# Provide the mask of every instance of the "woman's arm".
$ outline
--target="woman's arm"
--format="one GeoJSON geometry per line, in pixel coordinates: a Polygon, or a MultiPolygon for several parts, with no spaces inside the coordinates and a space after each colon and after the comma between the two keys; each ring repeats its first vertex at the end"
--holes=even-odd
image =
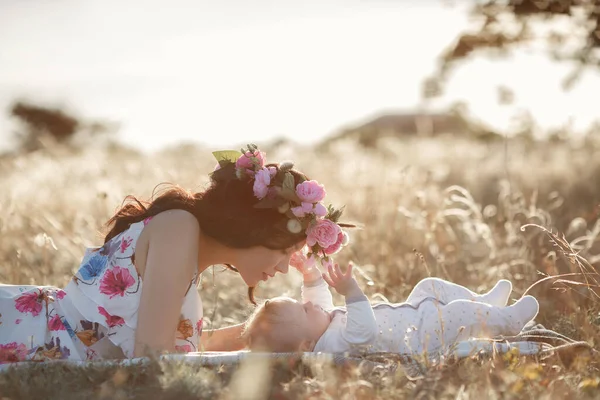
{"type": "Polygon", "coordinates": [[[204,351],[235,351],[244,349],[246,344],[242,338],[242,334],[244,326],[244,322],[239,324],[219,329],[203,331],[200,340],[200,349],[204,351]]]}
{"type": "Polygon", "coordinates": [[[135,357],[145,356],[155,353],[170,352],[175,350],[175,335],[185,294],[191,280],[196,272],[198,260],[199,227],[195,218],[190,213],[179,210],[171,210],[158,215],[147,225],[150,229],[148,253],[145,266],[143,280],[143,288],[139,307],[134,352],[135,357]]]}

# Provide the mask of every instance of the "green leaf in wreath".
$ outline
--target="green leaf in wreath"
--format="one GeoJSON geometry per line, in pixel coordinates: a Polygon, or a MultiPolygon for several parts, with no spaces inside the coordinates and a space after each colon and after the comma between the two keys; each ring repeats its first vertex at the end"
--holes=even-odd
{"type": "Polygon", "coordinates": [[[327,206],[328,212],[325,218],[329,219],[333,222],[337,223],[341,217],[343,213],[345,206],[339,209],[335,209],[332,205],[327,206]]]}
{"type": "Polygon", "coordinates": [[[221,165],[222,162],[230,162],[235,163],[242,154],[238,151],[234,150],[224,150],[220,151],[216,151],[212,152],[213,155],[219,163],[221,165]]]}
{"type": "Polygon", "coordinates": [[[289,189],[290,190],[295,191],[294,181],[294,177],[293,176],[290,172],[286,172],[284,176],[284,179],[282,187],[285,189],[289,189]]]}
{"type": "Polygon", "coordinates": [[[280,195],[286,199],[300,204],[300,200],[297,195],[295,191],[295,184],[293,175],[289,172],[286,172],[284,178],[280,195]]]}
{"type": "Polygon", "coordinates": [[[278,170],[276,174],[271,180],[271,184],[274,186],[282,187],[283,186],[283,182],[285,178],[285,172],[281,170],[278,170]]]}

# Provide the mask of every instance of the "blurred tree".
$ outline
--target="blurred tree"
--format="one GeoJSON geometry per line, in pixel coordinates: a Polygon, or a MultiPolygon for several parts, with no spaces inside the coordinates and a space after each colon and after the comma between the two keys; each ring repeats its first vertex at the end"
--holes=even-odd
{"type": "Polygon", "coordinates": [[[500,86],[497,88],[498,102],[501,105],[509,105],[513,103],[514,101],[515,96],[513,91],[509,88],[505,86],[500,86]]]}
{"type": "Polygon", "coordinates": [[[512,120],[514,126],[513,130],[516,137],[523,139],[529,142],[533,142],[535,140],[536,134],[539,130],[539,128],[535,120],[530,111],[526,110],[521,110],[512,120]]]}
{"type": "Polygon", "coordinates": [[[15,118],[20,121],[23,129],[17,133],[17,138],[19,150],[28,152],[36,150],[43,147],[44,139],[49,138],[60,144],[71,144],[76,135],[82,135],[85,133],[91,136],[95,136],[99,134],[105,134],[114,131],[116,127],[105,122],[98,121],[86,122],[58,108],[45,107],[37,105],[24,101],[16,101],[10,107],[9,113],[11,117],[15,118]]]}
{"type": "Polygon", "coordinates": [[[469,12],[473,18],[474,27],[468,31],[461,33],[441,55],[436,73],[423,84],[423,97],[427,99],[441,95],[445,84],[454,68],[475,54],[482,54],[506,56],[517,46],[542,43],[549,57],[557,61],[570,61],[575,63],[574,70],[563,80],[563,88],[568,89],[573,86],[586,68],[600,67],[600,0],[474,0],[469,12]]]}

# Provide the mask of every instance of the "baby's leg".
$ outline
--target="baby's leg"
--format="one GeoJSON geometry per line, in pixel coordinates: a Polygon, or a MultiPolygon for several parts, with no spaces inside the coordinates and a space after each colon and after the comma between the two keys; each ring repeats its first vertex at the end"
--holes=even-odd
{"type": "Polygon", "coordinates": [[[510,281],[506,280],[501,280],[487,293],[480,295],[460,285],[437,278],[427,278],[420,281],[412,290],[406,301],[416,307],[424,298],[433,297],[443,303],[447,304],[453,301],[462,299],[475,301],[489,304],[495,306],[505,306],[512,290],[512,285],[510,281]]]}
{"type": "Polygon", "coordinates": [[[445,306],[439,305],[437,315],[431,312],[425,313],[418,337],[421,342],[418,347],[422,350],[426,349],[430,351],[437,349],[442,346],[449,346],[457,342],[475,337],[494,337],[500,335],[510,336],[518,334],[528,322],[536,316],[539,310],[539,304],[533,296],[525,296],[512,305],[505,307],[496,307],[488,304],[466,300],[455,300],[445,306]]]}

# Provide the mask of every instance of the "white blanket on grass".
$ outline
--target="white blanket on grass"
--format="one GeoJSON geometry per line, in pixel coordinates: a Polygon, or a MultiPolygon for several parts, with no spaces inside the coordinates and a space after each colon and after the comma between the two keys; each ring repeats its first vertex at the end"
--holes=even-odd
{"type": "MultiPolygon", "coordinates": [[[[260,353],[245,351],[237,351],[233,352],[202,352],[162,355],[160,360],[180,362],[210,366],[236,364],[248,358],[266,358],[273,359],[280,358],[299,357],[304,361],[308,363],[321,361],[342,364],[348,362],[359,362],[363,360],[358,356],[354,356],[349,354],[321,353],[306,352],[302,353],[260,353]]],[[[532,355],[539,354],[544,351],[551,350],[552,346],[546,343],[527,341],[508,342],[496,341],[488,339],[474,339],[458,343],[446,357],[454,357],[459,359],[469,357],[479,353],[490,354],[505,353],[515,349],[522,355],[532,355]]],[[[148,362],[149,358],[134,358],[130,359],[87,361],[65,360],[56,360],[51,363],[67,363],[71,365],[77,365],[86,366],[91,364],[98,365],[130,365],[148,362]]],[[[18,362],[20,363],[0,364],[0,372],[12,367],[21,367],[30,365],[34,362],[18,362]]],[[[378,362],[366,361],[376,364],[378,362]]]]}

